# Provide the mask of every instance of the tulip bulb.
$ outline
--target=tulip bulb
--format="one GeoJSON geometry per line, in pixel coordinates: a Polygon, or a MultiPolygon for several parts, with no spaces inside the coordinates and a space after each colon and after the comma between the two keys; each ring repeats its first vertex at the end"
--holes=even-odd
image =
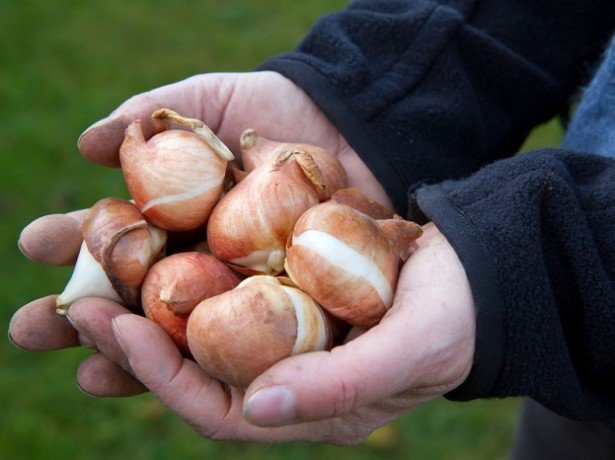
{"type": "Polygon", "coordinates": [[[410,245],[422,232],[420,226],[411,222],[390,224],[387,220],[377,221],[350,207],[330,201],[309,209],[299,219],[287,243],[285,269],[293,282],[312,297],[331,314],[355,326],[368,328],[376,324],[391,306],[398,276],[401,256],[400,247],[406,256],[406,245],[410,245]],[[380,222],[386,222],[384,231],[380,222]]]}
{"type": "Polygon", "coordinates": [[[190,350],[196,361],[207,373],[232,386],[246,388],[259,375],[279,361],[294,354],[328,349],[332,343],[328,323],[323,312],[308,295],[296,288],[284,285],[277,278],[269,276],[254,276],[243,281],[233,290],[201,302],[193,311],[188,321],[187,336],[190,350]]]}
{"type": "Polygon", "coordinates": [[[346,188],[338,190],[331,196],[331,200],[337,203],[349,206],[365,214],[374,219],[380,220],[387,219],[393,219],[395,216],[394,212],[390,209],[371,199],[363,195],[358,188],[346,188]]]}
{"type": "Polygon", "coordinates": [[[416,241],[422,234],[422,228],[417,224],[413,222],[405,220],[396,214],[393,219],[378,220],[378,225],[381,231],[385,233],[395,246],[402,262],[405,262],[416,248],[416,241]]]}
{"type": "Polygon", "coordinates": [[[146,142],[143,133],[140,120],[131,123],[126,130],[125,139],[120,149],[120,160],[127,186],[138,208],[152,223],[167,230],[184,231],[196,228],[204,224],[221,195],[224,186],[227,162],[233,159],[233,155],[228,149],[202,121],[185,118],[168,109],[161,109],[153,113],[152,118],[157,128],[162,131],[146,142]],[[192,131],[172,129],[164,130],[171,120],[175,121],[189,127],[192,131]]]}
{"type": "Polygon", "coordinates": [[[317,188],[324,187],[324,178],[308,152],[302,149],[298,148],[277,153],[252,172],[221,199],[211,214],[207,229],[207,240],[212,253],[238,271],[247,275],[258,274],[277,274],[282,271],[285,255],[285,243],[297,220],[307,209],[318,203],[317,188]]]}
{"type": "Polygon", "coordinates": [[[301,148],[309,152],[325,177],[325,187],[318,190],[319,201],[324,201],[328,200],[334,192],[347,186],[348,178],[344,168],[335,155],[321,147],[309,144],[304,144],[277,142],[266,138],[260,135],[253,129],[247,129],[242,134],[240,140],[243,167],[246,172],[251,172],[264,162],[271,156],[283,151],[295,148],[301,148]]]}
{"type": "Polygon", "coordinates": [[[172,255],[159,261],[151,267],[146,276],[142,286],[141,293],[142,306],[147,318],[156,323],[169,335],[184,355],[189,355],[188,343],[186,336],[186,327],[189,315],[196,306],[205,299],[227,292],[237,286],[240,281],[239,277],[222,262],[211,256],[198,252],[185,252],[172,255]]]}
{"type": "Polygon", "coordinates": [[[160,254],[166,242],[166,232],[148,224],[134,204],[125,200],[109,198],[101,200],[90,209],[82,225],[83,241],[73,273],[66,287],[57,299],[57,313],[64,315],[68,307],[79,298],[93,296],[107,298],[133,308],[139,305],[139,290],[148,269],[160,254]]]}

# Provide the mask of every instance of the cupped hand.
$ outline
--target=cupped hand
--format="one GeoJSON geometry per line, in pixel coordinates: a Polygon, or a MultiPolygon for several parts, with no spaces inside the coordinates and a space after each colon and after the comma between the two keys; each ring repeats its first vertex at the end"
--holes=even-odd
{"type": "Polygon", "coordinates": [[[100,351],[81,363],[77,380],[84,391],[97,396],[114,396],[135,394],[147,388],[164,404],[181,417],[200,434],[208,438],[268,442],[303,440],[355,445],[375,429],[411,410],[420,404],[453,389],[464,381],[471,368],[474,349],[475,317],[472,297],[465,273],[454,251],[437,229],[431,223],[418,241],[418,248],[403,267],[392,307],[377,326],[329,352],[318,352],[290,357],[278,363],[255,380],[246,391],[227,387],[205,373],[192,361],[184,358],[163,331],[153,323],[103,299],[82,299],[71,306],[68,315],[79,336],[59,318],[46,315],[55,328],[52,334],[47,327],[36,332],[35,310],[42,305],[29,305],[29,313],[17,314],[10,326],[14,342],[26,349],[42,349],[76,344],[77,340],[100,351]]]}
{"type": "MultiPolygon", "coordinates": [[[[203,372],[193,361],[186,360],[159,327],[106,299],[81,299],[69,308],[68,319],[55,315],[55,295],[39,299],[18,310],[11,322],[9,334],[16,345],[27,350],[53,350],[82,344],[98,350],[80,364],[77,378],[80,388],[93,396],[127,396],[149,390],[203,435],[212,438],[263,441],[309,440],[351,445],[365,438],[371,431],[427,400],[460,385],[469,371],[474,349],[474,315],[471,295],[462,266],[443,236],[431,225],[419,242],[419,248],[402,269],[393,307],[378,326],[329,352],[312,353],[285,359],[257,379],[245,392],[224,386],[203,372]]],[[[199,76],[131,98],[109,116],[89,128],[78,141],[81,154],[99,165],[118,166],[118,151],[127,124],[141,117],[147,136],[154,132],[149,116],[156,108],[169,107],[186,116],[203,119],[233,151],[237,151],[239,134],[250,126],[269,138],[319,144],[335,153],[349,173],[350,185],[357,186],[368,196],[390,207],[390,201],[374,176],[309,98],[290,81],[272,71],[247,74],[214,74],[199,76]]],[[[19,246],[27,256],[42,263],[73,264],[80,245],[80,225],[85,213],[81,211],[64,215],[45,216],[31,224],[23,231],[19,246]]]]}
{"type": "Polygon", "coordinates": [[[168,107],[187,117],[201,119],[220,137],[233,152],[238,152],[240,135],[246,128],[254,128],[265,137],[278,141],[311,143],[326,148],[336,155],[348,173],[350,185],[358,187],[366,195],[391,208],[391,203],[383,188],[357,154],[307,95],[293,83],[278,73],[266,71],[246,73],[217,73],[198,75],[177,83],[135,96],[127,101],[107,117],[94,124],[83,133],[78,142],[81,153],[95,163],[107,166],[119,166],[118,150],[124,138],[125,127],[136,119],[141,119],[146,138],[155,133],[150,117],[157,108],[168,107]]]}
{"type": "MultiPolygon", "coordinates": [[[[125,128],[136,119],[141,119],[146,138],[155,132],[150,116],[155,110],[164,107],[173,109],[185,116],[204,120],[234,152],[238,152],[240,135],[246,128],[253,128],[272,140],[305,142],[323,146],[335,154],[348,172],[350,185],[359,187],[364,194],[391,208],[391,203],[384,190],[356,153],[305,93],[288,79],[274,72],[253,72],[249,73],[206,74],[197,76],[132,97],[107,117],[90,126],[79,138],[78,147],[83,156],[97,164],[105,166],[119,166],[119,147],[123,141],[125,128]]],[[[81,243],[81,224],[87,211],[78,211],[64,215],[58,214],[41,217],[25,228],[19,240],[19,245],[23,253],[34,261],[55,265],[69,265],[74,263],[81,243]]],[[[64,319],[55,315],[55,296],[48,296],[32,302],[18,311],[13,320],[9,334],[18,345],[31,350],[51,350],[78,345],[78,336],[64,319]]],[[[100,366],[104,357],[96,357],[95,362],[100,366]]],[[[92,311],[93,322],[99,313],[92,311]]],[[[108,369],[114,368],[111,363],[105,363],[108,369]]]]}

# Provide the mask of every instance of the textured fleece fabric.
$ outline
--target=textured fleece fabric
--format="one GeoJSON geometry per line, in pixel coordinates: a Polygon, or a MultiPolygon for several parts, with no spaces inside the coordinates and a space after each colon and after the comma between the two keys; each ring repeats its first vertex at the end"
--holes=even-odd
{"type": "Polygon", "coordinates": [[[417,191],[416,199],[423,212],[441,228],[461,259],[471,284],[478,313],[478,341],[474,369],[469,379],[449,396],[458,399],[470,399],[485,395],[494,396],[528,395],[545,406],[563,415],[580,419],[615,418],[615,160],[576,152],[543,150],[496,162],[467,179],[423,187],[417,191]]]}
{"type": "Polygon", "coordinates": [[[461,400],[493,396],[528,395],[561,414],[581,419],[615,418],[615,290],[615,230],[613,161],[577,153],[544,151],[495,163],[464,180],[483,166],[514,153],[533,126],[566,109],[570,97],[591,73],[615,25],[615,1],[573,0],[487,0],[410,1],[355,1],[344,11],[322,18],[294,52],[272,58],[260,68],[280,72],[301,87],[318,105],[380,180],[400,213],[420,208],[449,239],[467,271],[478,312],[476,362],[467,381],[447,397],[461,400]]]}
{"type": "Polygon", "coordinates": [[[518,149],[532,127],[563,110],[581,81],[589,76],[615,25],[615,3],[611,0],[452,0],[444,1],[422,0],[356,1],[342,12],[323,17],[294,52],[269,59],[261,68],[280,72],[304,89],[350,143],[385,187],[399,213],[406,214],[408,188],[419,181],[435,181],[466,176],[493,160],[511,155],[518,149]]]}

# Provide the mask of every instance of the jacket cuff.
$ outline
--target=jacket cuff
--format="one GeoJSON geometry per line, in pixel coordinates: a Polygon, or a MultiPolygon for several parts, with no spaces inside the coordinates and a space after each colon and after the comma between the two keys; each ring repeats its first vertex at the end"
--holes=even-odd
{"type": "Polygon", "coordinates": [[[260,66],[257,70],[268,70],[277,72],[289,79],[303,90],[313,101],[343,136],[350,146],[354,149],[384,188],[398,213],[405,216],[407,210],[406,191],[403,180],[394,166],[392,161],[373,139],[377,138],[372,132],[372,128],[348,109],[349,105],[323,75],[310,66],[300,61],[281,55],[268,60],[260,66]]]}
{"type": "Polygon", "coordinates": [[[476,345],[473,366],[467,379],[458,387],[445,395],[448,400],[466,401],[489,395],[499,377],[503,359],[505,333],[504,326],[504,314],[505,302],[501,284],[497,272],[495,262],[480,234],[471,221],[453,202],[445,191],[438,185],[431,185],[420,188],[410,198],[410,202],[416,202],[417,207],[431,220],[452,246],[464,267],[472,292],[477,315],[476,334],[476,345]]]}

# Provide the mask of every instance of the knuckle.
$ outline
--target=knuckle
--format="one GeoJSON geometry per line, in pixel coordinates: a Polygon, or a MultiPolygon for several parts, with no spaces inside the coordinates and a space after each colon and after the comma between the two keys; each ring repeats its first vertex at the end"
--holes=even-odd
{"type": "Polygon", "coordinates": [[[336,392],[334,399],[333,410],[333,415],[336,416],[350,412],[357,407],[359,399],[359,388],[354,382],[345,378],[339,378],[335,386],[336,392]]]}
{"type": "MultiPolygon", "coordinates": [[[[217,415],[212,412],[207,413],[205,417],[186,417],[184,418],[191,427],[200,435],[211,440],[220,441],[237,439],[237,425],[228,421],[232,417],[233,401],[231,392],[225,392],[223,396],[226,400],[224,402],[224,408],[217,415]]],[[[205,399],[209,399],[215,391],[214,387],[219,384],[213,380],[188,392],[191,396],[187,398],[186,405],[196,407],[205,399]]]]}

